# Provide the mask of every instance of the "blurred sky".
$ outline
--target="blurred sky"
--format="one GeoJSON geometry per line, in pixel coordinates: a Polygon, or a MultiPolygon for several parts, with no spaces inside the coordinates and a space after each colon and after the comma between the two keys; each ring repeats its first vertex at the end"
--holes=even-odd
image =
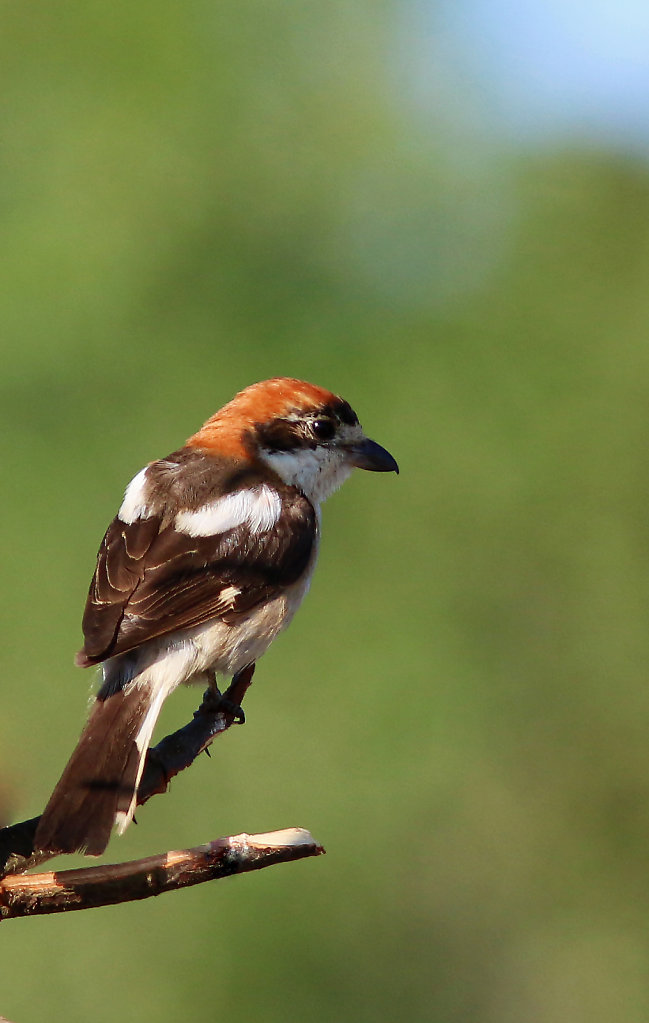
{"type": "MultiPolygon", "coordinates": [[[[464,97],[471,97],[473,112],[471,131],[479,121],[487,135],[492,131],[518,141],[545,142],[563,138],[597,142],[649,156],[649,4],[644,0],[517,0],[421,0],[414,8],[412,27],[418,39],[419,58],[412,65],[415,90],[423,107],[447,75],[464,97]]],[[[451,118],[457,111],[454,103],[449,103],[451,118]]]]}

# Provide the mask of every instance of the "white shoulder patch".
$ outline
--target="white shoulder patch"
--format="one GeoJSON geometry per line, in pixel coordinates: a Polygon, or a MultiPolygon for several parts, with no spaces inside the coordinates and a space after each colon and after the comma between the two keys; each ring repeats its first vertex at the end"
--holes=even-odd
{"type": "Polygon", "coordinates": [[[127,487],[123,502],[118,512],[118,516],[125,524],[131,524],[139,519],[148,517],[148,509],[146,499],[146,479],[148,466],[138,472],[127,487]]]}
{"type": "Polygon", "coordinates": [[[177,514],[175,524],[177,529],[193,537],[218,535],[243,524],[248,526],[251,532],[258,533],[271,529],[279,519],[281,512],[281,498],[274,489],[265,484],[253,489],[245,489],[216,500],[194,511],[182,511],[177,514]]]}

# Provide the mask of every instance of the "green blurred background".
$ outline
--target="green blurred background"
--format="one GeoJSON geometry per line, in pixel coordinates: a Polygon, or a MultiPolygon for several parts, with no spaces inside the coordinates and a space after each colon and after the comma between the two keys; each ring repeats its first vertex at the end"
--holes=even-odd
{"type": "MultiPolygon", "coordinates": [[[[325,508],[323,549],[312,590],[294,625],[261,662],[246,700],[246,728],[232,730],[109,848],[109,862],[191,845],[225,834],[305,825],[329,855],[127,906],[5,923],[0,930],[0,1012],[16,1023],[201,1019],[581,1023],[635,1023],[649,1018],[649,762],[647,462],[649,344],[649,176],[646,154],[578,131],[522,141],[488,119],[480,81],[452,61],[453,48],[430,10],[422,23],[406,4],[172,1],[36,3],[1,7],[2,426],[0,812],[7,822],[39,813],[81,729],[92,679],[71,666],[95,551],[128,481],[144,462],[168,453],[240,387],[273,374],[303,377],[342,393],[401,465],[400,478],[358,473],[325,508]]],[[[183,690],[164,711],[163,731],[188,720],[200,694],[183,690]]]]}

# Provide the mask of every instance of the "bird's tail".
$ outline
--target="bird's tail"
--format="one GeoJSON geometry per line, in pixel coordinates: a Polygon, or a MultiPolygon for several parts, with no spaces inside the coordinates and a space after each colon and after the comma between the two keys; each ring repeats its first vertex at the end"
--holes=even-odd
{"type": "Polygon", "coordinates": [[[127,687],[97,698],[79,741],[40,819],[35,838],[35,849],[52,853],[82,852],[91,855],[99,855],[106,849],[114,825],[121,834],[133,817],[137,798],[137,791],[153,729],[166,692],[141,676],[127,687]]]}

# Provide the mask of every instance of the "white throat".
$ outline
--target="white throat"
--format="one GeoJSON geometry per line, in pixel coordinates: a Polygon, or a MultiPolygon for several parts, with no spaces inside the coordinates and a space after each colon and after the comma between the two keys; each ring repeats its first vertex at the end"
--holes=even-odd
{"type": "Polygon", "coordinates": [[[291,452],[283,451],[260,451],[261,459],[287,484],[299,488],[316,507],[342,485],[352,472],[352,468],[347,459],[345,452],[335,448],[322,447],[304,448],[291,452]]]}

